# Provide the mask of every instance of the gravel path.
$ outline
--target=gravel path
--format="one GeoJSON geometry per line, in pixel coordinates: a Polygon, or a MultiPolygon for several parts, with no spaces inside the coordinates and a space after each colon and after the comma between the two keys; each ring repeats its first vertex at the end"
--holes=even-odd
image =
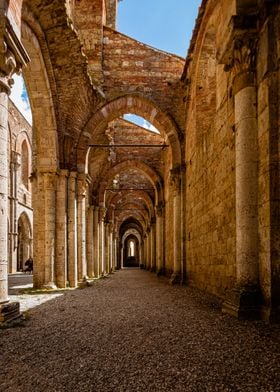
{"type": "Polygon", "coordinates": [[[280,392],[280,351],[279,326],[268,327],[261,323],[242,322],[221,313],[214,299],[188,287],[170,286],[163,280],[159,280],[151,273],[141,270],[122,270],[109,277],[95,282],[93,286],[80,290],[71,291],[30,310],[24,326],[0,331],[0,392],[24,392],[73,391],[77,392],[138,391],[189,391],[193,392],[214,391],[280,392]]]}

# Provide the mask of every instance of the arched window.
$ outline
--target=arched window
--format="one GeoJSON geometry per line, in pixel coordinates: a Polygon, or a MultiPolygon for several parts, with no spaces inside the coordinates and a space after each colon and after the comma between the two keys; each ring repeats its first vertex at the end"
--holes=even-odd
{"type": "Polygon", "coordinates": [[[26,140],[24,140],[22,144],[21,153],[21,181],[24,186],[28,189],[29,187],[29,155],[28,148],[26,140]]]}
{"type": "Polygon", "coordinates": [[[129,256],[130,256],[134,257],[135,255],[135,244],[133,240],[130,240],[129,245],[129,256]]]}

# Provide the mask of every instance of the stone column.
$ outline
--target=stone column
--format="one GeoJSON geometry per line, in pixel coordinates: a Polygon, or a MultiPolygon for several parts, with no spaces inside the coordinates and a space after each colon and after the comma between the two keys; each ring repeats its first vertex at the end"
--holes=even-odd
{"type": "Polygon", "coordinates": [[[112,224],[110,224],[109,229],[109,273],[112,273],[113,271],[113,239],[112,224]]]}
{"type": "Polygon", "coordinates": [[[106,209],[103,207],[99,207],[99,264],[100,274],[103,275],[104,275],[106,271],[105,272],[106,267],[105,262],[105,234],[104,221],[106,213],[106,209]]]}
{"type": "Polygon", "coordinates": [[[151,225],[151,234],[150,232],[151,238],[151,267],[150,271],[152,272],[156,272],[156,222],[155,218],[152,218],[151,225]]]}
{"type": "Polygon", "coordinates": [[[55,281],[55,263],[56,225],[56,181],[57,173],[43,173],[44,194],[45,222],[45,235],[44,270],[45,274],[44,283],[44,287],[49,288],[56,288],[55,281]]]}
{"type": "Polygon", "coordinates": [[[76,181],[77,177],[77,172],[70,172],[68,180],[68,215],[67,213],[68,219],[68,229],[67,233],[68,249],[68,266],[67,264],[69,287],[77,287],[77,279],[78,281],[77,274],[77,206],[76,197],[77,189],[76,191],[77,185],[76,181]]]}
{"type": "Polygon", "coordinates": [[[79,173],[77,180],[78,187],[77,208],[77,243],[78,255],[77,253],[78,259],[78,280],[81,282],[87,280],[87,274],[86,251],[86,201],[87,183],[85,174],[79,173]]]}
{"type": "Polygon", "coordinates": [[[151,231],[150,226],[147,230],[147,252],[146,265],[146,269],[149,270],[150,270],[151,266],[151,231]]]}
{"type": "Polygon", "coordinates": [[[8,283],[7,279],[8,275],[8,243],[7,222],[8,218],[7,214],[8,210],[8,177],[9,169],[7,164],[8,160],[7,152],[8,150],[8,100],[9,86],[4,84],[7,81],[0,79],[0,324],[5,321],[4,309],[1,304],[8,302],[8,283]]]}
{"type": "Polygon", "coordinates": [[[87,236],[86,240],[87,256],[87,274],[89,278],[93,278],[95,276],[94,271],[94,206],[90,205],[88,208],[87,219],[87,236]]]}
{"type": "Polygon", "coordinates": [[[121,245],[121,269],[123,269],[124,265],[124,248],[122,243],[121,245]]]}
{"type": "Polygon", "coordinates": [[[109,274],[109,224],[108,222],[104,222],[104,264],[105,274],[109,274]]]}
{"type": "Polygon", "coordinates": [[[100,207],[96,206],[94,208],[94,214],[93,233],[93,241],[94,245],[93,249],[94,253],[94,275],[97,279],[100,275],[100,272],[99,255],[99,208],[100,207]]]}
{"type": "Polygon", "coordinates": [[[230,62],[225,70],[230,71],[234,74],[233,90],[235,107],[236,163],[236,285],[224,303],[223,310],[241,318],[256,318],[260,317],[261,295],[259,284],[258,253],[258,153],[257,120],[256,78],[255,65],[257,42],[256,37],[246,31],[243,35],[239,33],[233,38],[230,62]]]}
{"type": "Polygon", "coordinates": [[[7,164],[8,160],[7,154],[8,148],[8,96],[10,93],[10,89],[13,83],[12,76],[14,72],[19,72],[22,68],[29,60],[28,56],[19,39],[11,39],[11,37],[15,37],[16,33],[13,29],[13,25],[8,19],[8,12],[9,2],[1,2],[0,13],[0,325],[5,326],[17,321],[21,320],[18,302],[9,302],[8,295],[8,239],[7,235],[8,207],[8,177],[9,169],[7,164]]]}
{"type": "Polygon", "coordinates": [[[144,256],[143,263],[143,268],[147,269],[147,234],[144,234],[143,247],[143,252],[144,256]]]}
{"type": "Polygon", "coordinates": [[[116,271],[118,267],[117,260],[117,242],[118,240],[115,235],[113,238],[113,271],[116,271]]]}
{"type": "Polygon", "coordinates": [[[58,175],[57,180],[56,203],[56,248],[55,265],[56,285],[61,288],[65,288],[67,285],[67,183],[69,174],[68,170],[61,170],[58,175]]]}
{"type": "Polygon", "coordinates": [[[156,271],[157,275],[159,275],[163,274],[163,267],[164,269],[163,260],[163,206],[159,204],[156,208],[156,271]]]}
{"type": "MultiPolygon", "coordinates": [[[[18,232],[17,209],[17,203],[18,177],[18,173],[20,166],[20,154],[15,151],[12,151],[11,174],[11,182],[10,180],[11,185],[10,196],[11,201],[10,216],[10,247],[9,251],[11,256],[11,264],[9,270],[9,272],[13,273],[17,271],[18,255],[18,232]]],[[[29,258],[29,253],[28,256],[29,258]]]]}
{"type": "Polygon", "coordinates": [[[182,246],[181,240],[182,242],[181,233],[181,171],[180,173],[181,167],[171,171],[171,176],[170,180],[173,191],[173,259],[174,257],[173,272],[170,281],[171,284],[176,284],[181,282],[181,269],[182,249],[181,244],[182,246]]]}

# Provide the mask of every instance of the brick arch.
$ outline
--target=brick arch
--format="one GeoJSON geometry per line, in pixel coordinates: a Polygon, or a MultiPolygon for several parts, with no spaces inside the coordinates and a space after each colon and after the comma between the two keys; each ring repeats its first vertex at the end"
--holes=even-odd
{"type": "Polygon", "coordinates": [[[131,168],[136,169],[143,173],[151,183],[155,190],[156,200],[156,205],[159,201],[163,200],[162,181],[161,177],[152,169],[147,165],[141,161],[133,160],[126,160],[113,167],[109,172],[107,178],[102,182],[99,190],[99,194],[98,199],[100,204],[103,204],[105,200],[105,190],[116,175],[121,172],[127,170],[127,168],[131,168]]]}
{"type": "MultiPolygon", "coordinates": [[[[141,201],[144,207],[145,205],[149,214],[149,218],[150,220],[154,213],[154,206],[152,201],[149,195],[145,191],[135,190],[134,191],[130,191],[131,196],[135,198],[141,198],[141,201]]],[[[116,206],[116,205],[119,200],[123,200],[123,195],[120,193],[116,194],[118,195],[113,195],[113,194],[106,199],[106,204],[108,204],[111,206],[116,206]]],[[[124,204],[125,202],[126,204],[126,198],[125,200],[124,204]]]]}
{"type": "Polygon", "coordinates": [[[23,74],[31,106],[33,121],[33,141],[32,145],[33,151],[33,166],[38,170],[56,170],[58,163],[58,149],[57,128],[54,109],[53,100],[51,93],[50,83],[54,82],[49,80],[50,73],[47,72],[46,63],[46,51],[47,46],[44,40],[44,34],[41,30],[38,24],[31,14],[23,7],[22,14],[21,32],[23,45],[27,50],[31,60],[27,67],[23,69],[23,74]],[[44,58],[42,53],[44,51],[44,58]]]}
{"type": "Polygon", "coordinates": [[[112,199],[112,202],[107,204],[108,206],[108,216],[111,221],[115,216],[117,219],[119,213],[116,211],[120,211],[119,207],[122,208],[128,208],[126,207],[132,208],[136,210],[141,208],[141,215],[144,216],[147,221],[151,219],[152,212],[153,208],[153,205],[150,209],[146,202],[147,201],[143,198],[140,199],[139,194],[136,190],[135,192],[130,192],[129,197],[125,198],[121,195],[117,197],[112,199]],[[119,199],[122,203],[118,203],[119,199]]]}
{"type": "Polygon", "coordinates": [[[82,172],[86,170],[86,158],[90,143],[93,143],[97,135],[105,131],[109,122],[127,113],[135,114],[144,118],[156,127],[162,136],[166,138],[168,144],[170,145],[172,153],[172,167],[176,167],[181,164],[181,152],[178,129],[175,123],[170,116],[163,112],[159,107],[149,100],[139,95],[126,95],[115,99],[106,104],[93,115],[82,132],[79,141],[77,151],[77,160],[78,170],[82,172]]]}
{"type": "Polygon", "coordinates": [[[140,212],[136,211],[132,213],[127,212],[122,214],[118,220],[116,226],[117,230],[119,230],[123,223],[124,224],[127,220],[132,219],[136,221],[137,223],[141,228],[144,232],[146,230],[148,226],[148,222],[143,216],[140,212]]]}

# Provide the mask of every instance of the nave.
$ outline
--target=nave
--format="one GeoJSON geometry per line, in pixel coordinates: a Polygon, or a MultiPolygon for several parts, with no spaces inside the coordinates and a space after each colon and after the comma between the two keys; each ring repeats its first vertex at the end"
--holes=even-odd
{"type": "Polygon", "coordinates": [[[68,290],[62,295],[29,310],[23,327],[0,330],[1,365],[0,370],[0,390],[7,392],[77,391],[88,392],[181,391],[278,392],[280,383],[280,354],[279,325],[269,326],[261,322],[242,321],[222,313],[219,308],[221,303],[214,298],[190,287],[169,285],[165,278],[156,278],[154,274],[141,269],[127,268],[94,282],[92,286],[78,290],[68,290]]]}

